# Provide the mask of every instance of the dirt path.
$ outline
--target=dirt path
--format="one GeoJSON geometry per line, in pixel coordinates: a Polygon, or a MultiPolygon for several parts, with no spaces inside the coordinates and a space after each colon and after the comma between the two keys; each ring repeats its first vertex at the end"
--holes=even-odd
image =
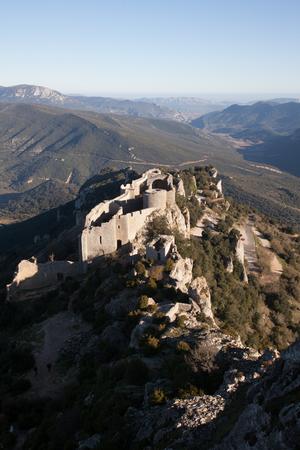
{"type": "Polygon", "coordinates": [[[244,250],[245,258],[248,264],[248,268],[250,272],[259,272],[257,253],[256,248],[256,244],[253,229],[254,224],[253,219],[249,217],[247,221],[243,226],[239,227],[239,230],[242,236],[241,238],[244,244],[244,250]]]}
{"type": "Polygon", "coordinates": [[[198,164],[207,161],[207,157],[203,158],[199,160],[190,160],[186,161],[176,164],[172,163],[168,164],[165,163],[151,162],[143,160],[134,161],[130,160],[123,160],[117,159],[103,158],[99,157],[99,159],[104,159],[105,161],[114,162],[125,163],[131,165],[147,165],[157,167],[182,167],[186,165],[194,164],[198,164]]]}
{"type": "Polygon", "coordinates": [[[277,275],[281,275],[283,272],[283,267],[278,257],[272,250],[270,241],[262,236],[260,232],[256,229],[254,227],[254,232],[258,239],[261,245],[265,248],[268,253],[270,260],[270,270],[271,274],[277,275]]]}

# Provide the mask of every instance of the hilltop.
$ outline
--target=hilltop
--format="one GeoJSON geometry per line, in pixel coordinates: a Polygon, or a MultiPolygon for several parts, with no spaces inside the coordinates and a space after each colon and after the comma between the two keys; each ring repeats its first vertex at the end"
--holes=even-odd
{"type": "MultiPolygon", "coordinates": [[[[223,196],[219,176],[214,167],[198,167],[170,172],[149,171],[150,183],[155,182],[153,194],[170,188],[171,176],[174,182],[175,200],[170,195],[167,207],[154,209],[131,242],[136,251],[125,245],[89,263],[86,271],[73,276],[53,278],[52,289],[45,291],[27,285],[18,299],[6,301],[3,294],[0,311],[1,366],[0,375],[2,388],[0,442],[9,450],[17,444],[22,448],[34,450],[59,448],[78,449],[100,446],[105,449],[179,448],[195,449],[200,445],[208,449],[241,448],[245,445],[267,446],[276,437],[285,449],[297,449],[297,426],[285,418],[286,408],[293,421],[298,408],[299,344],[294,344],[280,356],[278,350],[286,349],[297,339],[299,331],[299,238],[242,205],[231,203],[223,196]],[[272,266],[274,258],[281,264],[281,272],[272,266]]],[[[79,257],[78,236],[88,227],[92,229],[108,223],[113,217],[101,213],[104,205],[114,204],[125,181],[128,194],[135,185],[144,188],[143,179],[131,170],[105,171],[84,184],[77,199],[61,209],[60,218],[55,214],[38,224],[39,239],[25,241],[21,232],[13,251],[2,250],[2,266],[6,268],[22,258],[38,257],[27,262],[38,268],[55,267],[67,260],[75,264],[79,257]],[[93,217],[97,210],[100,218],[93,217]]],[[[1,282],[11,282],[14,276],[1,270],[1,282]]],[[[128,201],[129,209],[123,212],[131,216],[132,202],[128,201]]],[[[140,204],[133,199],[135,209],[140,204]]],[[[21,223],[12,227],[22,229],[21,223]]]]}
{"type": "Polygon", "coordinates": [[[215,112],[201,117],[192,121],[192,125],[199,128],[219,133],[226,133],[236,138],[253,139],[258,139],[262,136],[270,134],[289,134],[300,128],[300,102],[279,103],[275,102],[258,102],[252,105],[232,105],[220,112],[215,112]]]}

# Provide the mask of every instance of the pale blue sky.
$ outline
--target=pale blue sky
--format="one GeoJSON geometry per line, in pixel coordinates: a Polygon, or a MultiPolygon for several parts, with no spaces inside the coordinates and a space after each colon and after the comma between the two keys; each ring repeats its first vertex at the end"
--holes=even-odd
{"type": "Polygon", "coordinates": [[[191,94],[274,93],[300,93],[300,0],[294,0],[84,0],[54,0],[50,1],[24,0],[2,0],[1,4],[0,47],[0,85],[10,85],[22,83],[45,85],[67,93],[138,96],[143,95],[191,94]]]}

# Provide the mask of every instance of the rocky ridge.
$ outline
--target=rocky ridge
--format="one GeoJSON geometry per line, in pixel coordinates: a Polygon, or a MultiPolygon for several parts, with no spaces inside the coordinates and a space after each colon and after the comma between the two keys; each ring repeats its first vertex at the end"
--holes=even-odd
{"type": "MultiPolygon", "coordinates": [[[[228,205],[216,185],[211,167],[191,173],[186,171],[177,186],[177,206],[167,211],[157,211],[148,221],[133,243],[134,251],[122,249],[104,258],[87,272],[76,285],[69,280],[62,288],[62,298],[68,299],[68,311],[79,315],[92,326],[87,335],[79,333],[81,344],[75,338],[67,339],[59,353],[62,359],[71,357],[72,383],[77,373],[79,383],[72,386],[73,394],[67,411],[52,405],[54,412],[49,421],[47,408],[45,412],[46,422],[38,423],[26,435],[26,449],[39,450],[42,436],[46,435],[51,446],[45,449],[69,447],[73,450],[88,448],[148,450],[174,449],[258,449],[271,448],[296,449],[299,435],[299,344],[295,345],[281,355],[274,349],[256,350],[234,330],[225,328],[226,312],[220,308],[224,305],[228,309],[233,296],[237,292],[238,309],[252,307],[249,292],[254,289],[251,278],[245,283],[245,267],[236,253],[240,235],[234,228],[235,211],[228,220],[228,205]],[[154,237],[171,235],[174,239],[167,257],[162,260],[147,258],[147,247],[154,237]],[[213,216],[214,220],[205,219],[201,236],[191,234],[191,220],[213,216]],[[65,421],[72,424],[72,431],[62,439],[57,431],[65,421]],[[84,419],[82,426],[68,417],[69,409],[84,419]],[[204,189],[199,189],[201,176],[207,179],[204,189]],[[239,289],[230,291],[230,283],[239,289]]],[[[238,312],[233,309],[236,328],[241,330],[238,312]]],[[[254,326],[249,320],[244,327],[254,326]]],[[[253,315],[253,309],[243,309],[253,315]]],[[[57,372],[54,364],[51,375],[57,372]]],[[[68,380],[68,371],[63,378],[68,380]]],[[[37,376],[32,372],[31,380],[37,376]]],[[[24,395],[30,397],[30,390],[24,395]]]]}

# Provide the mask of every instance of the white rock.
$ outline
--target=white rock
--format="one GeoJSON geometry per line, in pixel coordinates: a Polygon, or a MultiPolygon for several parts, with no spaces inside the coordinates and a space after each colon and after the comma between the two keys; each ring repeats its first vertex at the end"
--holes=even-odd
{"type": "Polygon", "coordinates": [[[188,291],[187,286],[191,281],[192,279],[192,275],[193,263],[192,259],[188,258],[184,259],[180,257],[174,264],[174,267],[170,273],[169,276],[175,287],[185,293],[188,291]]]}
{"type": "Polygon", "coordinates": [[[211,305],[211,296],[209,288],[205,277],[201,276],[202,277],[196,277],[191,283],[188,292],[189,296],[198,304],[201,309],[201,311],[204,315],[212,320],[215,325],[215,323],[211,305]]]}

